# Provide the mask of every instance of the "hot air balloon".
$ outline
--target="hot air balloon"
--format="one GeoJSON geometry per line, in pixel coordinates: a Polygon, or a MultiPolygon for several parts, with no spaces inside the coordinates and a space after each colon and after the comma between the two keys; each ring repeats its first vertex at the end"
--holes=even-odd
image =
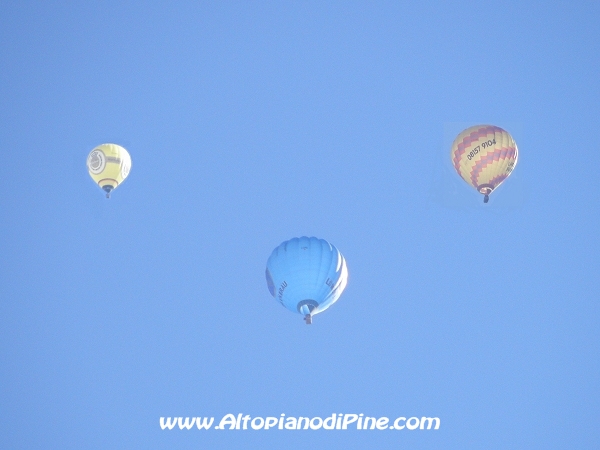
{"type": "Polygon", "coordinates": [[[518,157],[518,151],[516,143],[509,133],[501,128],[491,125],[477,125],[469,128],[461,132],[453,143],[451,151],[451,159],[456,172],[469,184],[484,196],[484,203],[488,202],[489,196],[510,174],[516,165],[518,157]]]}
{"type": "Polygon", "coordinates": [[[91,151],[87,159],[87,167],[91,177],[106,193],[108,199],[112,190],[117,188],[127,177],[130,171],[131,165],[131,159],[127,150],[120,146],[115,144],[101,144],[91,151]]]}
{"type": "Polygon", "coordinates": [[[336,247],[324,240],[313,237],[302,237],[292,239],[282,243],[272,253],[267,262],[266,275],[268,288],[271,295],[285,307],[294,312],[302,314],[307,324],[312,324],[312,316],[325,310],[337,301],[347,284],[348,273],[345,259],[336,247]]]}

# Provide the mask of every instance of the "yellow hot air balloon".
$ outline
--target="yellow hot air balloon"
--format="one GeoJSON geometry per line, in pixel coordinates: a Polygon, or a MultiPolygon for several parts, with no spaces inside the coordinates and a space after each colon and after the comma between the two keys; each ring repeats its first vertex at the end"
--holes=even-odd
{"type": "Polygon", "coordinates": [[[127,177],[131,168],[131,159],[129,154],[125,148],[115,144],[102,144],[93,149],[90,153],[87,159],[87,167],[91,177],[106,193],[106,197],[110,198],[110,192],[123,182],[127,177]]]}
{"type": "Polygon", "coordinates": [[[516,165],[518,157],[518,151],[516,143],[510,134],[501,128],[491,125],[479,125],[468,128],[460,133],[453,143],[451,151],[451,159],[456,172],[469,184],[484,196],[484,203],[488,202],[489,196],[511,173],[516,165]]]}

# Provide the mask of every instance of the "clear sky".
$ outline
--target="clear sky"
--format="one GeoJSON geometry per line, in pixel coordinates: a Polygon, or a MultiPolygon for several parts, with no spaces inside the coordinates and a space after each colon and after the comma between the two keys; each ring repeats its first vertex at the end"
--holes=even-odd
{"type": "Polygon", "coordinates": [[[596,2],[279,2],[5,2],[0,6],[0,314],[0,447],[8,449],[247,449],[251,448],[324,449],[600,449],[599,264],[598,122],[600,117],[600,5],[596,2]],[[301,235],[322,237],[337,246],[347,259],[350,283],[338,302],[309,326],[270,297],[263,274],[268,256],[282,241],[301,235]],[[438,416],[440,430],[254,431],[160,430],[161,416],[213,416],[218,420],[227,413],[261,416],[329,416],[334,413],[361,413],[371,416],[438,416]],[[519,147],[519,165],[487,203],[453,172],[449,157],[451,141],[465,127],[485,122],[510,130],[519,147]],[[130,176],[108,201],[88,176],[85,163],[89,151],[105,141],[126,146],[133,160],[130,176]]]}

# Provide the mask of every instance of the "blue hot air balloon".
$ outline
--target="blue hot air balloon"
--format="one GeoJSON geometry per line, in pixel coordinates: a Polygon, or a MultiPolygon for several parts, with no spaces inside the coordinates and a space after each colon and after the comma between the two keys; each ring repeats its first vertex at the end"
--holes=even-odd
{"type": "Polygon", "coordinates": [[[338,300],[347,284],[348,276],[346,261],[337,248],[326,241],[315,237],[300,237],[284,242],[273,251],[267,262],[266,276],[269,292],[284,306],[291,311],[303,314],[307,324],[312,323],[312,316],[325,310],[338,300]]]}

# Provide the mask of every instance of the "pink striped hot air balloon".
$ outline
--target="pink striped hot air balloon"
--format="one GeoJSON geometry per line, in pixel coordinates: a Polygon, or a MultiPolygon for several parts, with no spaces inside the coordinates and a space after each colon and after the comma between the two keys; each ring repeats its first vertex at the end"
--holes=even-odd
{"type": "Polygon", "coordinates": [[[461,132],[454,141],[451,150],[451,160],[456,171],[465,181],[479,192],[484,195],[484,203],[488,202],[490,194],[508,177],[516,165],[518,157],[518,151],[516,143],[509,133],[501,128],[491,125],[477,125],[469,128],[461,132]]]}

